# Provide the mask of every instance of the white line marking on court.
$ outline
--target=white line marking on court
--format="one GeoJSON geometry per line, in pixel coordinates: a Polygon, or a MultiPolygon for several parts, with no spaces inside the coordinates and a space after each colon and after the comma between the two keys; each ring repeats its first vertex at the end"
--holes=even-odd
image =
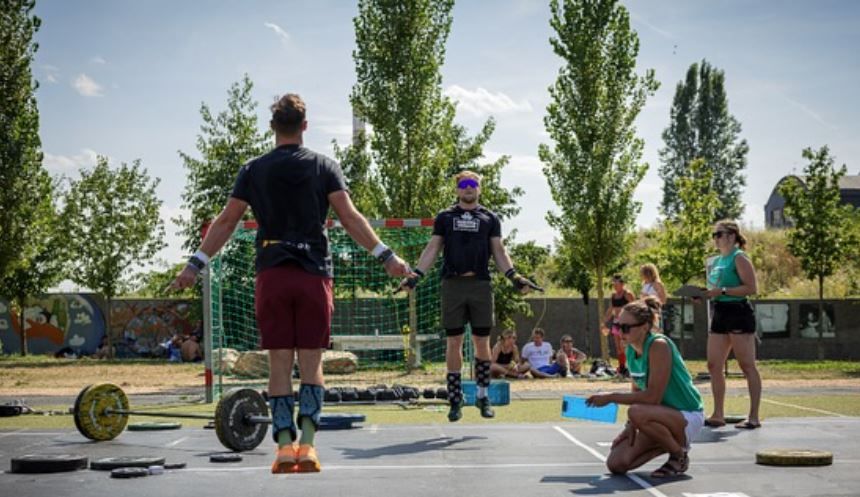
{"type": "Polygon", "coordinates": [[[611,447],[612,443],[610,442],[598,442],[595,444],[601,447],[611,447]]]}
{"type": "Polygon", "coordinates": [[[374,434],[376,434],[377,433],[379,429],[379,425],[377,424],[372,424],[369,428],[369,433],[374,434]]]}
{"type": "Polygon", "coordinates": [[[166,446],[164,447],[174,447],[179,444],[187,440],[189,438],[187,437],[183,437],[168,443],[164,445],[166,446]]]}
{"type": "MultiPolygon", "coordinates": [[[[583,443],[558,426],[554,426],[553,428],[564,436],[569,440],[587,451],[603,462],[606,462],[606,457],[589,446],[583,443]]],[[[625,476],[636,483],[645,490],[656,497],[668,497],[637,475],[627,472],[625,476]]]]}
{"type": "Polygon", "coordinates": [[[838,417],[850,417],[848,416],[835,412],[814,408],[806,407],[798,405],[776,401],[764,398],[761,399],[761,401],[769,403],[797,409],[820,413],[838,417]]]}
{"type": "MultiPolygon", "coordinates": [[[[441,469],[446,470],[477,469],[514,469],[523,468],[527,469],[540,468],[589,467],[600,466],[600,463],[585,462],[587,463],[520,463],[498,464],[438,464],[416,465],[323,465],[323,471],[357,471],[380,470],[408,471],[441,469]]],[[[219,468],[188,468],[181,470],[185,472],[232,472],[255,471],[270,469],[269,465],[257,467],[219,468]]]]}
{"type": "Polygon", "coordinates": [[[685,497],[750,497],[746,494],[741,492],[728,492],[706,493],[689,493],[685,492],[681,494],[685,497]]]}
{"type": "Polygon", "coordinates": [[[25,429],[18,429],[18,430],[7,432],[0,433],[0,438],[12,435],[17,434],[23,431],[25,429]]]}

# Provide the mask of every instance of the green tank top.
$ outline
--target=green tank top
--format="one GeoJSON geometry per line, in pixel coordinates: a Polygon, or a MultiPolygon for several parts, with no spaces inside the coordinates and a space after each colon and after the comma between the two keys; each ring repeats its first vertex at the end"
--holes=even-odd
{"type": "Polygon", "coordinates": [[[684,411],[696,411],[703,410],[703,403],[702,398],[698,390],[694,385],[691,377],[675,344],[667,337],[661,334],[649,333],[643,345],[643,354],[639,357],[632,345],[628,345],[626,350],[627,364],[631,377],[639,389],[644,391],[647,387],[648,374],[649,349],[656,338],[663,338],[670,346],[672,362],[670,377],[660,404],[684,411]]]}
{"type": "MultiPolygon", "coordinates": [[[[714,258],[709,270],[707,281],[709,288],[731,288],[741,286],[742,283],[736,267],[736,257],[745,253],[736,246],[733,251],[727,255],[721,255],[714,258]]],[[[716,302],[736,302],[745,301],[747,297],[726,295],[719,295],[712,299],[716,302]]]]}

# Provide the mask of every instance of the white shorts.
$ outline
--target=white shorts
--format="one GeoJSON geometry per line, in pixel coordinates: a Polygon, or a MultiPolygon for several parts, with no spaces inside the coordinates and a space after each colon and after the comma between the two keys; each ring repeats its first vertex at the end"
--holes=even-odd
{"type": "Polygon", "coordinates": [[[704,411],[680,411],[686,422],[685,430],[686,442],[685,448],[689,451],[691,447],[691,443],[698,434],[704,425],[704,411]]]}

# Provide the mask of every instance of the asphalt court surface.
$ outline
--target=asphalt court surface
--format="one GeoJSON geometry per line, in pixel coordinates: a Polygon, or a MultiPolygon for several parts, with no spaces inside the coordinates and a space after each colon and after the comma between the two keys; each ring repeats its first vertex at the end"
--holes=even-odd
{"type": "Polygon", "coordinates": [[[112,442],[90,442],[74,431],[0,431],[0,487],[4,496],[32,496],[61,495],[70,497],[120,494],[124,497],[160,495],[241,495],[245,496],[304,495],[382,496],[395,495],[422,496],[465,495],[470,497],[599,495],[701,497],[860,496],[860,418],[782,418],[765,421],[764,428],[750,431],[726,427],[714,430],[705,428],[692,446],[690,471],[683,477],[663,481],[648,477],[664,460],[663,456],[626,476],[611,476],[602,463],[621,425],[575,422],[500,425],[464,424],[441,424],[414,426],[363,426],[359,429],[320,432],[316,439],[323,470],[320,474],[270,475],[274,446],[269,439],[252,452],[244,452],[242,463],[209,463],[209,454],[223,451],[212,430],[186,429],[158,432],[125,432],[112,442]],[[187,468],[136,479],[110,479],[109,472],[86,470],[63,474],[8,474],[11,457],[33,454],[80,453],[92,459],[122,456],[162,456],[169,462],[187,462],[187,468]],[[827,450],[834,453],[834,465],[821,467],[774,467],[755,465],[755,451],[770,448],[802,448],[827,450]]]}

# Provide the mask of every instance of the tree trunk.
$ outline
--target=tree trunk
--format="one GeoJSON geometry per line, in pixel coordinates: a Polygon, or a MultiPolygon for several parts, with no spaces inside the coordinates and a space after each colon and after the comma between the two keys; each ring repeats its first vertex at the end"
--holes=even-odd
{"type": "Polygon", "coordinates": [[[17,301],[19,309],[20,341],[21,347],[20,352],[21,356],[28,356],[28,343],[27,333],[25,327],[26,323],[25,316],[25,298],[18,297],[17,301]]]}
{"type": "MultiPolygon", "coordinates": [[[[596,273],[597,302],[598,310],[598,316],[601,321],[604,315],[604,308],[605,304],[604,299],[604,290],[603,285],[604,271],[602,267],[598,267],[596,273]]],[[[600,350],[602,359],[609,362],[608,337],[601,332],[599,335],[600,339],[600,350]]]]}
{"type": "Polygon", "coordinates": [[[818,360],[824,360],[825,357],[823,335],[824,331],[824,312],[823,291],[824,277],[819,275],[819,295],[818,318],[818,344],[817,348],[818,356],[818,360]]]}
{"type": "Polygon", "coordinates": [[[587,293],[583,297],[583,301],[585,309],[585,347],[588,351],[589,355],[593,357],[594,353],[591,347],[590,334],[590,312],[589,299],[587,293]]]}
{"type": "Polygon", "coordinates": [[[111,309],[112,297],[106,295],[105,328],[105,335],[107,339],[108,355],[109,359],[114,359],[114,349],[112,341],[111,332],[111,309]]]}

